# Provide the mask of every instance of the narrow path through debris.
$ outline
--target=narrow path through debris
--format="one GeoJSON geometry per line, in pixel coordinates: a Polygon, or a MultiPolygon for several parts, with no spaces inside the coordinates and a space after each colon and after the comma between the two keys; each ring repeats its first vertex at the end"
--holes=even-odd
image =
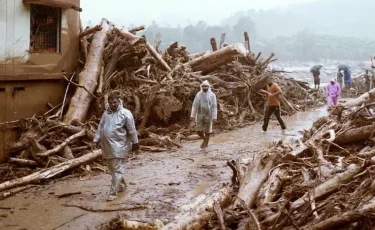
{"type": "Polygon", "coordinates": [[[127,171],[126,176],[128,187],[127,192],[121,195],[119,199],[113,202],[105,202],[106,193],[109,189],[110,179],[109,175],[96,170],[87,175],[71,176],[27,190],[0,202],[0,229],[10,230],[15,229],[41,230],[46,229],[94,229],[104,223],[117,216],[117,213],[131,217],[158,219],[168,222],[176,215],[180,206],[188,202],[194,197],[218,183],[229,183],[233,171],[226,165],[227,160],[235,159],[242,154],[248,154],[266,148],[272,143],[280,140],[287,141],[300,137],[300,131],[310,128],[314,120],[327,114],[325,107],[311,111],[298,113],[290,117],[284,117],[289,129],[287,134],[283,135],[277,121],[272,120],[268,133],[262,135],[260,123],[234,131],[215,135],[207,151],[199,151],[200,142],[188,142],[183,144],[183,148],[176,152],[150,153],[145,153],[129,159],[126,164],[127,171]]]}

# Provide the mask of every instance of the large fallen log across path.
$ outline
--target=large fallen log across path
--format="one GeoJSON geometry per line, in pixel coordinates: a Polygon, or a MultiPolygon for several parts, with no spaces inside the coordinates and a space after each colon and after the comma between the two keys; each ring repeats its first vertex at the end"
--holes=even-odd
{"type": "Polygon", "coordinates": [[[43,179],[48,179],[68,170],[89,162],[94,160],[101,156],[102,153],[101,150],[95,150],[95,151],[77,158],[66,161],[62,163],[46,169],[41,170],[26,176],[12,180],[4,182],[5,183],[0,184],[0,192],[3,191],[13,188],[32,183],[36,182],[43,179]]]}
{"type": "MultiPolygon", "coordinates": [[[[90,48],[85,66],[83,70],[79,75],[79,85],[83,85],[93,94],[96,88],[100,73],[102,68],[103,62],[101,61],[103,56],[105,43],[107,39],[108,34],[111,30],[111,27],[106,19],[102,19],[101,25],[102,29],[94,34],[94,37],[92,42],[90,48]]],[[[85,118],[91,102],[92,101],[92,97],[87,91],[82,88],[77,88],[74,95],[70,101],[69,107],[67,113],[64,118],[64,123],[69,124],[74,120],[82,121],[85,118]]]]}

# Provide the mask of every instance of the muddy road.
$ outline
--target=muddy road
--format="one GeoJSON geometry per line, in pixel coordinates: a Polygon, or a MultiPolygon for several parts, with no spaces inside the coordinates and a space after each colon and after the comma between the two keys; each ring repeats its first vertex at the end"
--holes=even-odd
{"type": "Polygon", "coordinates": [[[204,191],[208,191],[218,183],[229,183],[232,171],[226,164],[227,160],[235,159],[240,156],[249,156],[279,140],[290,141],[301,136],[300,132],[311,127],[313,120],[326,115],[325,107],[306,112],[301,112],[289,117],[284,118],[289,129],[287,133],[283,134],[275,119],[271,121],[267,134],[262,134],[260,123],[234,131],[215,135],[212,139],[210,147],[204,151],[199,149],[200,142],[196,141],[183,143],[183,148],[175,152],[151,153],[143,153],[127,160],[126,167],[126,177],[128,188],[126,192],[120,195],[118,200],[106,203],[105,199],[110,185],[110,175],[100,170],[106,170],[98,164],[98,168],[89,173],[79,175],[75,174],[34,187],[0,202],[0,229],[10,230],[15,229],[41,230],[46,229],[90,229],[103,228],[102,224],[120,215],[132,218],[142,218],[158,219],[168,223],[177,213],[179,208],[204,191]]]}

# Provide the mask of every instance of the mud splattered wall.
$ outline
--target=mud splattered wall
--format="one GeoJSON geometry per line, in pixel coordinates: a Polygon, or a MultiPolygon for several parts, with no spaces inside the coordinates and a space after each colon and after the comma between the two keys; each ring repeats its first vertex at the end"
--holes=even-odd
{"type": "MultiPolygon", "coordinates": [[[[59,28],[59,52],[31,52],[30,47],[31,34],[30,27],[32,19],[30,12],[30,4],[24,4],[22,0],[0,0],[0,80],[14,80],[9,76],[13,74],[15,79],[18,74],[58,73],[62,70],[71,71],[75,66],[77,59],[79,43],[78,39],[79,31],[79,12],[71,9],[61,9],[61,28],[59,28]]],[[[67,0],[67,2],[75,3],[79,5],[79,0],[67,0]]]]}
{"type": "MultiPolygon", "coordinates": [[[[58,9],[58,25],[55,30],[58,35],[58,50],[49,49],[44,51],[33,52],[32,47],[34,35],[32,32],[31,22],[38,23],[42,25],[51,24],[51,20],[56,24],[56,17],[52,19],[47,17],[45,20],[40,20],[39,16],[44,14],[46,9],[41,6],[37,17],[32,17],[32,8],[30,4],[24,4],[22,0],[0,0],[0,162],[5,162],[10,155],[6,150],[7,144],[17,139],[19,134],[16,127],[4,125],[8,122],[31,117],[41,115],[50,109],[46,104],[57,105],[62,101],[66,84],[62,79],[61,71],[71,72],[75,68],[79,51],[79,30],[80,26],[79,13],[72,9],[58,9]]],[[[74,3],[79,5],[79,0],[65,0],[64,2],[74,3]]],[[[37,25],[36,31],[41,32],[37,25]]]]}

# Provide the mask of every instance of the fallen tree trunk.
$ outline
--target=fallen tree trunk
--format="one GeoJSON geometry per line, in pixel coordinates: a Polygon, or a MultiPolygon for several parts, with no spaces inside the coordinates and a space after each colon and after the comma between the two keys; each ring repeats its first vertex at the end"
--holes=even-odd
{"type": "Polygon", "coordinates": [[[53,177],[59,174],[68,170],[89,162],[101,156],[101,150],[96,150],[91,153],[81,156],[81,157],[66,161],[60,164],[53,166],[54,167],[44,169],[23,177],[8,181],[4,182],[5,183],[0,184],[0,192],[3,191],[13,188],[28,184],[33,183],[39,180],[46,179],[53,177]]]}
{"type": "Polygon", "coordinates": [[[338,227],[346,225],[346,226],[350,223],[356,222],[364,218],[369,217],[373,219],[375,218],[374,214],[375,208],[375,199],[373,198],[368,204],[364,205],[361,209],[347,212],[331,217],[318,223],[308,227],[302,228],[302,230],[324,230],[337,229],[338,227]]]}
{"type": "MultiPolygon", "coordinates": [[[[335,177],[326,181],[315,188],[314,189],[313,193],[315,197],[315,199],[318,199],[336,190],[343,184],[352,179],[356,174],[360,173],[363,169],[362,167],[352,164],[354,165],[349,165],[348,170],[342,173],[337,174],[335,177]]],[[[307,191],[302,197],[295,201],[291,204],[291,209],[294,210],[302,206],[306,203],[310,202],[309,199],[309,194],[307,191]]]]}
{"type": "Polygon", "coordinates": [[[375,125],[369,125],[367,126],[363,126],[363,127],[351,129],[341,134],[340,134],[335,138],[334,143],[339,144],[345,144],[352,143],[365,140],[371,137],[375,130],[375,125]]]}
{"type": "Polygon", "coordinates": [[[192,203],[181,207],[182,212],[174,218],[176,219],[164,226],[161,230],[166,230],[189,229],[203,229],[206,225],[210,218],[213,213],[208,211],[209,210],[213,211],[213,206],[216,201],[221,206],[226,204],[229,200],[231,195],[232,188],[225,186],[217,191],[207,195],[206,194],[202,194],[195,198],[192,203]]]}
{"type": "Polygon", "coordinates": [[[45,152],[38,153],[37,155],[40,156],[44,157],[49,156],[53,154],[55,154],[62,150],[65,147],[71,142],[76,139],[85,135],[86,134],[86,130],[84,129],[80,131],[80,132],[73,135],[68,138],[62,143],[56,146],[56,147],[45,152]]]}
{"type": "MultiPolygon", "coordinates": [[[[87,60],[85,66],[83,70],[79,75],[79,85],[84,85],[91,93],[94,93],[101,70],[103,63],[101,60],[104,52],[104,48],[108,33],[112,30],[111,29],[106,19],[103,19],[101,24],[102,30],[97,32],[94,36],[93,40],[91,44],[87,60]]],[[[74,95],[71,100],[67,113],[64,119],[64,123],[69,124],[74,120],[82,121],[85,117],[89,108],[90,104],[92,100],[92,96],[88,92],[82,88],[77,88],[74,95]]]]}
{"type": "Polygon", "coordinates": [[[256,156],[250,165],[247,171],[245,176],[241,182],[240,180],[240,186],[235,203],[235,206],[241,203],[241,199],[247,207],[251,208],[255,203],[257,196],[258,192],[263,184],[267,179],[270,171],[275,164],[278,154],[274,152],[272,153],[260,154],[256,156]]]}
{"type": "Polygon", "coordinates": [[[237,43],[230,45],[220,49],[212,53],[207,54],[201,57],[199,57],[190,61],[183,65],[190,65],[194,72],[195,71],[201,71],[205,73],[209,72],[217,68],[222,65],[232,61],[237,57],[244,56],[246,55],[246,49],[242,43],[237,43]]]}
{"type": "Polygon", "coordinates": [[[341,104],[342,106],[347,107],[353,107],[362,105],[364,103],[371,102],[369,101],[375,100],[375,88],[371,90],[354,99],[350,100],[345,103],[341,104]]]}
{"type": "Polygon", "coordinates": [[[162,58],[160,54],[158,53],[157,52],[147,41],[146,43],[146,47],[150,54],[161,64],[163,68],[169,72],[173,70],[169,67],[169,66],[162,58]]]}

